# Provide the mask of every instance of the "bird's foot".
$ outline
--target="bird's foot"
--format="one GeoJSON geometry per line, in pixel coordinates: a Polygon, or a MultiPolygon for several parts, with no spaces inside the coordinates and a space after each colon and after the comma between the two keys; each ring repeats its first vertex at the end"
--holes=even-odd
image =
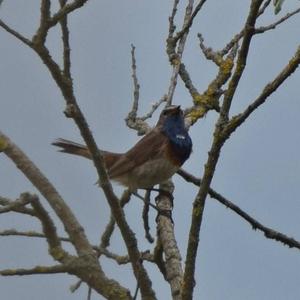
{"type": "Polygon", "coordinates": [[[166,190],[154,188],[148,188],[144,190],[150,191],[154,191],[159,193],[159,194],[155,199],[156,203],[160,202],[159,201],[159,197],[161,196],[164,196],[170,199],[172,208],[173,208],[173,203],[174,197],[172,193],[166,190]]]}

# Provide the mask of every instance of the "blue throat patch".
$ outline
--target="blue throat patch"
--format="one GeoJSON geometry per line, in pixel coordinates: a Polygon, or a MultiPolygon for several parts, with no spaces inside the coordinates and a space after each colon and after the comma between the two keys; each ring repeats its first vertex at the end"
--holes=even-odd
{"type": "Polygon", "coordinates": [[[192,141],[185,127],[184,122],[184,121],[181,115],[172,115],[167,118],[164,123],[163,127],[163,131],[169,139],[173,147],[174,151],[179,158],[182,164],[188,159],[191,153],[192,149],[192,141]]]}

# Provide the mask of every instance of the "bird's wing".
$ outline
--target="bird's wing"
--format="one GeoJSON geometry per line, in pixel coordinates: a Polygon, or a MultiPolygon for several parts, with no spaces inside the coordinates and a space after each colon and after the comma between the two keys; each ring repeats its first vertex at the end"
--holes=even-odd
{"type": "Polygon", "coordinates": [[[167,137],[157,129],[154,129],[146,135],[136,144],[127,152],[119,159],[113,164],[111,168],[109,168],[109,175],[111,178],[115,178],[123,174],[128,172],[134,168],[141,165],[147,161],[154,159],[159,156],[163,154],[164,148],[168,143],[167,137]]]}

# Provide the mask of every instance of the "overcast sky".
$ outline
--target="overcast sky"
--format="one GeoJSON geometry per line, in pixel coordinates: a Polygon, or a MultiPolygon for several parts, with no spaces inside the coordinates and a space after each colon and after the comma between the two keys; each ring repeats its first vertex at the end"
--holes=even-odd
{"type": "MultiPolygon", "coordinates": [[[[167,91],[171,70],[165,50],[165,44],[172,1],[153,0],[91,1],[70,17],[72,68],[77,99],[88,120],[100,148],[118,152],[127,151],[138,139],[135,132],[125,127],[124,119],[132,105],[132,92],[130,50],[131,42],[136,46],[137,70],[141,86],[141,113],[145,113],[153,103],[162,97],[167,91]]],[[[0,129],[22,148],[54,184],[83,225],[91,242],[96,245],[109,217],[109,210],[103,195],[94,183],[97,177],[91,163],[83,159],[58,153],[50,144],[57,136],[81,142],[78,130],[72,121],[63,117],[64,101],[48,71],[35,54],[0,28],[0,91],[0,129]]],[[[299,92],[300,74],[299,69],[278,90],[231,138],[224,147],[212,185],[217,190],[264,224],[300,240],[300,203],[299,194],[300,172],[299,152],[300,144],[299,92]]],[[[197,263],[195,299],[216,300],[253,300],[300,299],[300,252],[266,238],[259,232],[253,231],[245,221],[215,201],[208,199],[205,210],[197,263]]],[[[187,42],[184,60],[197,88],[202,92],[216,73],[216,67],[204,59],[199,49],[197,33],[202,32],[207,45],[219,49],[242,27],[250,1],[227,0],[223,1],[212,0],[207,2],[195,21],[187,42]]],[[[254,38],[246,71],[233,102],[232,113],[240,112],[259,94],[263,86],[283,68],[298,47],[300,32],[300,14],[274,30],[254,38]]],[[[22,299],[86,299],[87,288],[84,284],[74,295],[69,292],[70,285],[76,283],[76,277],[44,275],[18,278],[0,278],[1,299],[17,300],[22,299]]],[[[36,239],[1,237],[0,250],[0,268],[27,267],[53,263],[47,254],[47,246],[44,241],[36,239]]],[[[39,1],[6,0],[0,8],[0,17],[17,30],[31,37],[39,19],[39,1]]],[[[189,228],[192,203],[197,190],[175,175],[174,180],[176,184],[174,218],[177,240],[184,258],[189,228]]],[[[190,130],[195,150],[184,168],[197,176],[201,176],[211,142],[216,113],[211,112],[190,130]]],[[[15,199],[23,191],[37,192],[34,188],[5,156],[0,154],[0,195],[15,199]]],[[[140,248],[144,250],[149,248],[142,229],[142,206],[138,199],[133,199],[126,209],[130,225],[136,230],[140,248]]],[[[16,214],[1,214],[0,229],[41,230],[38,223],[16,214]]],[[[122,268],[105,259],[102,264],[107,273],[134,291],[135,281],[128,274],[128,267],[122,268]]],[[[267,25],[299,5],[298,0],[289,0],[284,4],[282,13],[275,17],[272,9],[259,21],[259,25],[267,25]]],[[[58,30],[53,29],[47,41],[54,57],[60,61],[61,42],[58,30]]],[[[169,287],[160,276],[155,276],[152,281],[160,299],[170,299],[169,287]]],[[[191,98],[180,81],[173,102],[186,107],[191,105],[191,98]]],[[[124,253],[124,246],[117,233],[113,238],[111,248],[120,254],[124,253]]],[[[181,25],[182,13],[186,0],[182,5],[176,21],[181,25]]],[[[155,215],[151,215],[151,230],[155,234],[155,215]]],[[[149,266],[150,276],[156,274],[154,266],[149,266]]],[[[159,113],[149,122],[154,125],[159,113]]],[[[91,299],[102,299],[95,293],[91,299]]],[[[119,195],[123,189],[115,187],[119,195]]]]}

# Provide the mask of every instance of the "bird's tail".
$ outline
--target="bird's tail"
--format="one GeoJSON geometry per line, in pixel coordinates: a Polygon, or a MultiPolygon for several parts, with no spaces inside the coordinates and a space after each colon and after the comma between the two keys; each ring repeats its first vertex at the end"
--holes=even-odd
{"type": "Polygon", "coordinates": [[[86,158],[91,159],[91,156],[89,151],[88,148],[84,145],[70,141],[65,139],[59,138],[51,144],[60,148],[59,151],[65,153],[81,156],[86,158]]]}

